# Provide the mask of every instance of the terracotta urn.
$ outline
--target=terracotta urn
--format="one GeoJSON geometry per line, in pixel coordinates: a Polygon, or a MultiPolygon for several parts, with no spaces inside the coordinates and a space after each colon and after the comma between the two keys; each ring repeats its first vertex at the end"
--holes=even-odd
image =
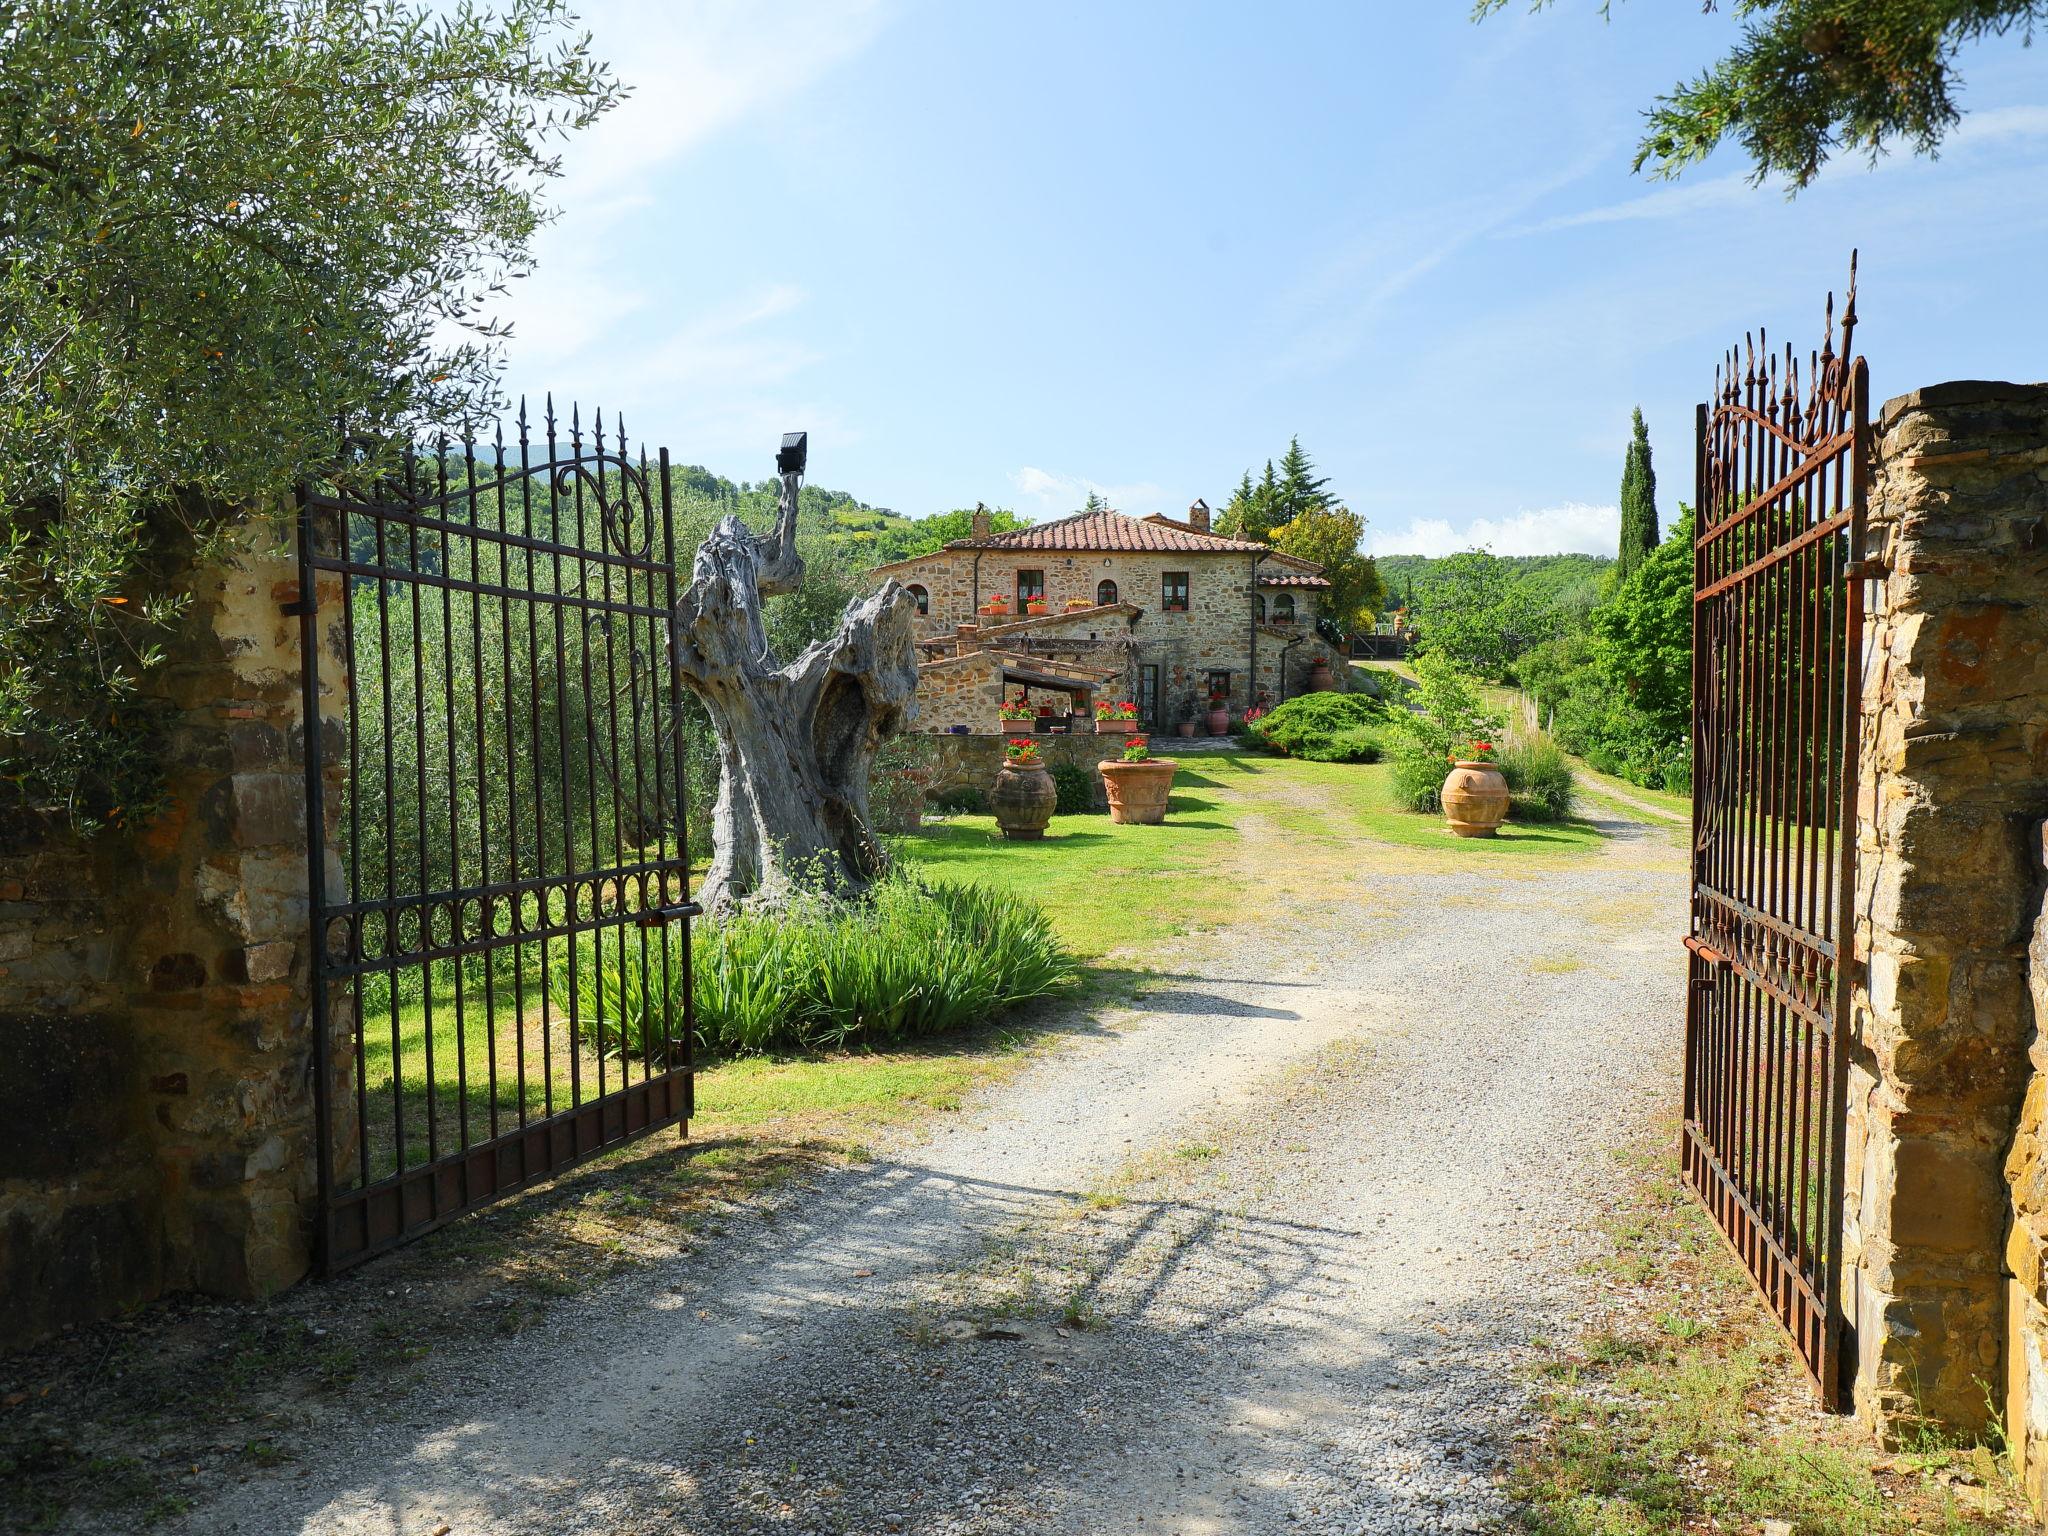
{"type": "Polygon", "coordinates": [[[1178,764],[1172,759],[1148,759],[1136,762],[1109,760],[1098,764],[1105,785],[1112,822],[1118,824],[1158,825],[1165,820],[1171,784],[1178,764]]]}
{"type": "Polygon", "coordinates": [[[1491,837],[1506,816],[1509,802],[1509,790],[1503,775],[1493,763],[1484,761],[1456,761],[1439,794],[1450,828],[1458,837],[1491,837]]]}
{"type": "Polygon", "coordinates": [[[1212,736],[1224,736],[1230,733],[1230,715],[1227,707],[1212,707],[1207,711],[1206,720],[1208,734],[1212,736]]]}
{"type": "Polygon", "coordinates": [[[1041,840],[1054,812],[1057,798],[1056,790],[1043,761],[1029,764],[1006,762],[997,772],[989,797],[990,806],[1003,836],[1010,840],[1041,840]]]}
{"type": "Polygon", "coordinates": [[[1312,665],[1307,681],[1307,689],[1312,692],[1325,691],[1333,691],[1335,686],[1332,670],[1328,658],[1318,657],[1312,665]]]}

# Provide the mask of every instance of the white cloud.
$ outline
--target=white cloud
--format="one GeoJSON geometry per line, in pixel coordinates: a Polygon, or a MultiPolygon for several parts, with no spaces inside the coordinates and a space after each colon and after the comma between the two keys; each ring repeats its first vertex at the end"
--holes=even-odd
{"type": "Polygon", "coordinates": [[[568,149],[564,193],[582,202],[638,185],[657,167],[691,150],[721,129],[788,101],[824,74],[865,49],[888,21],[892,7],[881,0],[790,0],[772,5],[746,0],[592,0],[579,9],[597,55],[607,60],[632,94],[568,149]]]}
{"type": "Polygon", "coordinates": [[[1314,275],[1280,301],[1296,334],[1274,352],[1266,372],[1279,379],[1299,371],[1323,371],[1340,364],[1363,346],[1383,313],[1413,287],[1478,240],[1493,233],[1557,191],[1585,176],[1599,164],[1603,151],[1589,151],[1573,163],[1520,185],[1510,197],[1471,195],[1381,218],[1370,230],[1339,248],[1314,275]]]}
{"type": "MultiPolygon", "coordinates": [[[[1560,215],[1502,230],[1502,236],[1509,238],[1615,223],[1669,219],[1748,202],[1763,194],[1748,172],[1738,172],[1707,180],[1670,185],[1621,202],[1560,215]]],[[[2011,106],[1968,114],[1946,137],[1941,149],[1948,151],[2048,137],[2048,107],[2011,106]]],[[[1916,157],[1906,154],[1887,155],[1873,164],[1864,156],[1851,150],[1834,156],[1821,170],[1814,186],[1829,185],[1916,163],[1916,157]]]]}
{"type": "Polygon", "coordinates": [[[597,56],[608,60],[631,94],[616,109],[563,148],[563,176],[546,191],[563,212],[535,241],[536,268],[495,309],[513,329],[506,353],[511,388],[603,399],[676,432],[690,429],[692,454],[755,449],[772,423],[800,416],[822,431],[828,415],[787,400],[787,387],[821,355],[773,327],[805,298],[792,284],[770,282],[737,292],[691,295],[649,276],[631,225],[664,191],[665,170],[721,131],[788,105],[819,78],[863,51],[890,19],[892,0],[591,0],[579,10],[597,56]]]}
{"type": "Polygon", "coordinates": [[[1019,513],[1035,520],[1068,516],[1080,509],[1091,492],[1103,498],[1114,509],[1130,513],[1164,497],[1162,487],[1150,482],[1114,484],[1100,482],[1081,476],[1058,473],[1028,465],[1012,473],[1010,479],[1020,498],[1019,513]]]}
{"type": "Polygon", "coordinates": [[[1499,519],[1476,518],[1456,527],[1444,518],[1415,518],[1402,528],[1372,529],[1366,540],[1367,553],[1375,555],[1414,554],[1439,557],[1474,548],[1484,548],[1497,555],[1537,555],[1570,552],[1612,554],[1619,539],[1619,506],[1570,503],[1558,507],[1523,511],[1499,519]]]}
{"type": "Polygon", "coordinates": [[[1969,113],[1947,136],[1944,147],[1968,146],[2027,138],[2048,137],[2048,107],[2032,106],[2010,106],[1969,113]]]}
{"type": "Polygon", "coordinates": [[[1676,217],[1749,200],[1759,195],[1747,174],[1732,174],[1710,180],[1668,187],[1619,203],[1561,215],[1504,230],[1503,237],[1545,234],[1580,227],[1676,217]]]}

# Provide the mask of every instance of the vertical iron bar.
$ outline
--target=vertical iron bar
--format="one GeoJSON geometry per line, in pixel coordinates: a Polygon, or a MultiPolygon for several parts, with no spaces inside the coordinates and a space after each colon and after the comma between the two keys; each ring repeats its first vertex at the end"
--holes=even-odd
{"type": "MultiPolygon", "coordinates": [[[[528,862],[520,845],[516,742],[518,738],[513,671],[512,605],[514,598],[512,543],[502,538],[498,541],[499,584],[505,594],[499,600],[500,643],[504,682],[503,713],[507,818],[508,870],[515,882],[528,862]]],[[[518,1128],[524,1132],[529,1120],[525,966],[526,892],[515,888],[507,896],[511,933],[513,1016],[518,1128]]],[[[526,403],[522,397],[517,424],[520,461],[519,492],[523,510],[522,530],[531,535],[531,499],[530,426],[526,403]]],[[[496,493],[500,533],[508,531],[503,473],[496,493]]],[[[529,1142],[523,1135],[517,1144],[521,1176],[530,1173],[529,1142]]],[[[543,774],[543,762],[537,750],[529,760],[537,786],[543,774]]],[[[543,847],[544,825],[537,822],[534,832],[535,849],[543,847]]],[[[529,647],[528,690],[537,686],[529,647]]],[[[534,860],[536,877],[544,871],[544,854],[534,860]]],[[[529,580],[528,604],[530,625],[531,584],[529,580]]]]}
{"type": "MultiPolygon", "coordinates": [[[[550,470],[548,484],[548,536],[553,590],[550,595],[555,653],[553,662],[556,724],[555,771],[559,789],[563,870],[564,915],[573,918],[574,894],[570,877],[577,866],[566,691],[567,646],[565,637],[561,546],[565,543],[558,498],[559,475],[554,466],[557,452],[554,409],[550,395],[548,408],[550,470]]],[[[572,1110],[582,1104],[580,1012],[584,955],[580,937],[572,933],[565,941],[566,990],[569,1036],[570,1103],[572,1110]]],[[[552,1105],[552,1028],[544,1014],[544,1038],[548,1041],[550,1101],[552,1105]]],[[[540,706],[537,692],[532,701],[534,739],[540,739],[540,706]]],[[[582,593],[580,563],[577,592],[582,593]]],[[[578,649],[584,645],[580,630],[578,649]]]]}
{"type": "MultiPolygon", "coordinates": [[[[490,826],[493,810],[487,749],[486,659],[483,651],[482,595],[473,589],[469,594],[471,663],[478,812],[479,885],[483,893],[478,901],[481,930],[485,1022],[482,1036],[486,1059],[489,1137],[494,1142],[500,1133],[499,1087],[497,1077],[498,1042],[495,977],[500,938],[497,920],[497,897],[491,893],[494,866],[491,855],[490,826]]],[[[467,547],[470,577],[481,586],[482,514],[476,494],[473,452],[468,462],[467,493],[470,528],[467,547]]],[[[495,430],[493,476],[497,483],[497,497],[502,507],[505,456],[501,423],[495,430]]]]}
{"type": "Polygon", "coordinates": [[[331,1047],[326,970],[326,848],[320,691],[317,585],[313,564],[313,522],[304,485],[296,490],[299,635],[301,650],[301,696],[308,876],[310,1018],[313,1032],[312,1053],[316,1188],[315,1264],[322,1273],[328,1272],[332,1247],[331,1234],[333,1183],[331,1084],[331,1047]]]}

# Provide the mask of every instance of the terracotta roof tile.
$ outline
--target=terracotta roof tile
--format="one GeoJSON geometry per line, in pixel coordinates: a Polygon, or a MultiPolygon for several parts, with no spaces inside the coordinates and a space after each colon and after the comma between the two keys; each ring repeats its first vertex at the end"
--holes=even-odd
{"type": "Polygon", "coordinates": [[[1264,545],[1196,532],[1111,511],[1081,514],[983,538],[952,541],[948,549],[1192,553],[1257,553],[1264,545]]]}
{"type": "Polygon", "coordinates": [[[1331,582],[1318,575],[1287,573],[1289,574],[1260,575],[1260,585],[1267,587],[1308,588],[1328,588],[1331,582]]]}

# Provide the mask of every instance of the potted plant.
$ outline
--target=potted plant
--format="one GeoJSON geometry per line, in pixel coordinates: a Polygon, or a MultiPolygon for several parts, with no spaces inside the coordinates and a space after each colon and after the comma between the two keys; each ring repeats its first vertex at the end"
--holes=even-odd
{"type": "Polygon", "coordinates": [[[981,613],[986,616],[997,617],[1007,616],[1009,612],[1009,600],[1004,595],[996,594],[989,597],[982,606],[981,613]]]}
{"type": "Polygon", "coordinates": [[[1071,597],[1065,600],[1064,609],[1069,613],[1086,610],[1093,605],[1085,597],[1071,597]]]}
{"type": "Polygon", "coordinates": [[[1097,768],[1103,778],[1113,823],[1155,825],[1164,822],[1172,782],[1178,764],[1172,759],[1155,759],[1150,755],[1148,738],[1141,733],[1128,736],[1119,759],[1101,762],[1097,768]]]}
{"type": "Polygon", "coordinates": [[[1208,734],[1212,736],[1223,736],[1228,734],[1230,729],[1230,720],[1226,695],[1220,692],[1211,693],[1206,719],[1208,734]]]}
{"type": "Polygon", "coordinates": [[[1175,730],[1179,737],[1191,739],[1197,734],[1198,722],[1193,704],[1190,700],[1186,715],[1176,723],[1175,730]]]}
{"type": "Polygon", "coordinates": [[[1333,677],[1330,660],[1327,656],[1318,654],[1315,658],[1307,679],[1307,692],[1333,691],[1336,685],[1333,677]]]}
{"type": "Polygon", "coordinates": [[[998,771],[988,798],[1002,835],[1008,840],[1041,840],[1055,808],[1058,797],[1038,745],[1028,738],[1012,738],[1005,742],[1005,761],[998,771]]]}
{"type": "Polygon", "coordinates": [[[1007,696],[999,708],[1000,718],[1006,722],[1020,723],[1031,721],[1034,717],[1035,712],[1027,697],[1021,694],[1012,698],[1007,696]]]}
{"type": "Polygon", "coordinates": [[[1439,794],[1451,831],[1459,837],[1493,837],[1508,811],[1509,791],[1504,777],[1493,761],[1495,749],[1489,741],[1470,740],[1465,758],[1453,752],[1449,755],[1452,766],[1439,794]]]}
{"type": "Polygon", "coordinates": [[[1094,710],[1097,734],[1129,733],[1136,729],[1138,717],[1137,705],[1132,701],[1109,702],[1104,701],[1095,703],[1094,710]]]}
{"type": "Polygon", "coordinates": [[[1046,611],[1046,600],[1041,596],[1035,596],[1023,600],[1023,611],[1028,616],[1042,616],[1046,611]]]}

